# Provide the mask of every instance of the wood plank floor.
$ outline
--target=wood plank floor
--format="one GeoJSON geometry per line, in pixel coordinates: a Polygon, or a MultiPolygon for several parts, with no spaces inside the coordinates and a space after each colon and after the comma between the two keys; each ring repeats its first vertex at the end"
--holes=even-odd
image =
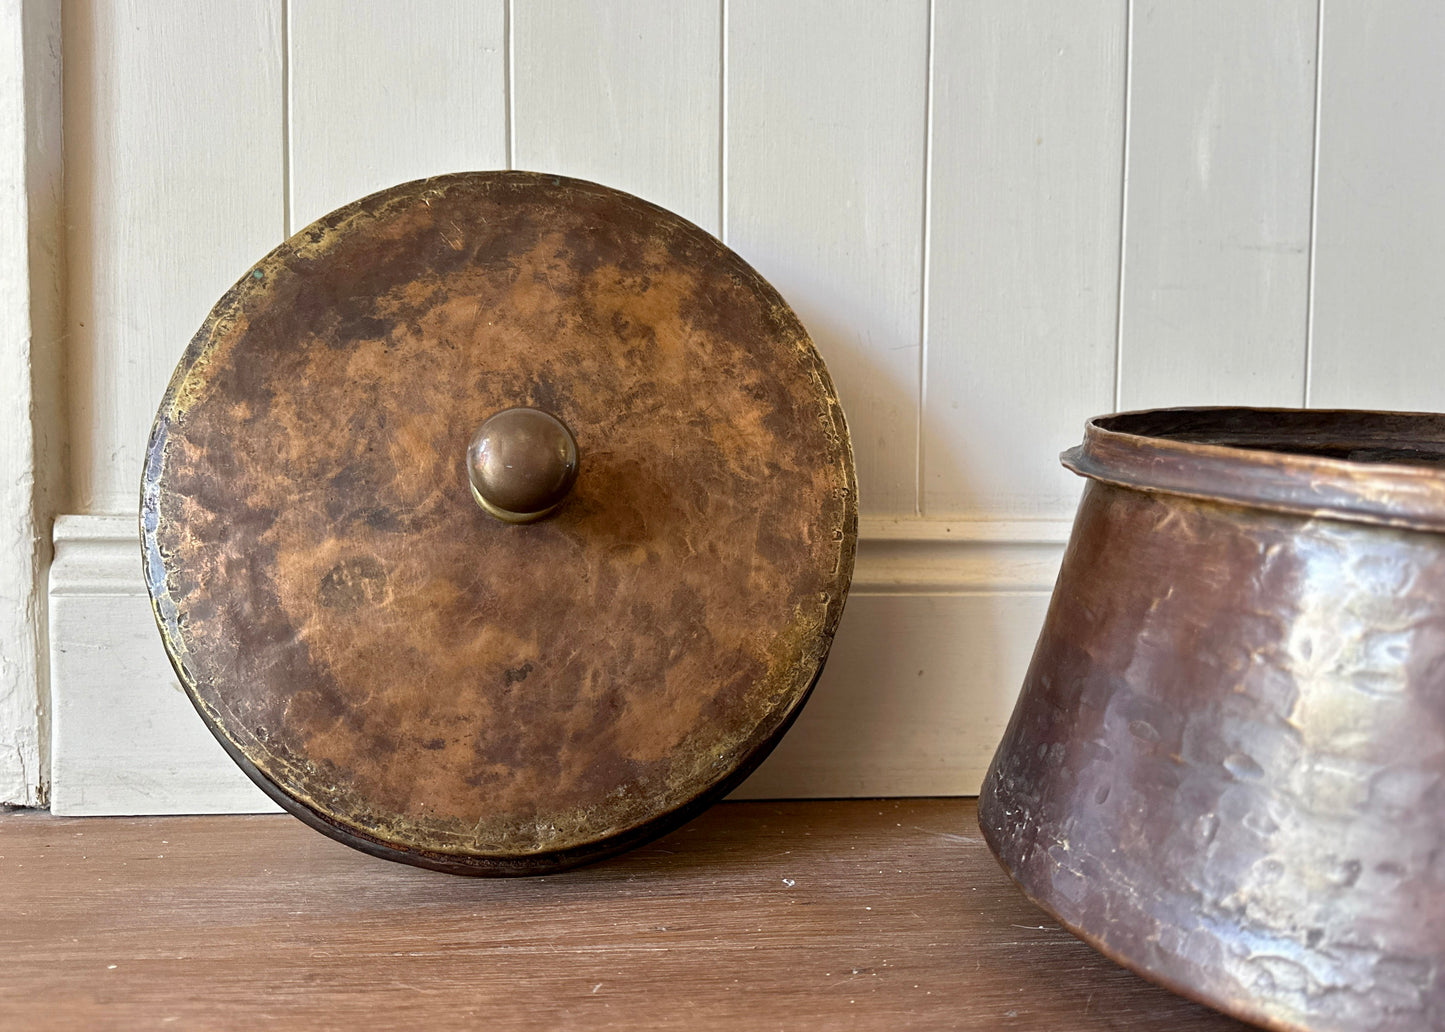
{"type": "Polygon", "coordinates": [[[1246,1027],[1153,986],[1097,955],[1029,904],[1002,874],[979,837],[972,800],[898,800],[877,802],[724,803],[654,846],[569,874],[518,880],[464,879],[375,860],[321,837],[287,816],[63,819],[23,812],[0,815],[0,1028],[11,1029],[476,1029],[1027,1029],[1065,1032],[1116,1029],[1222,1032],[1246,1027]]]}

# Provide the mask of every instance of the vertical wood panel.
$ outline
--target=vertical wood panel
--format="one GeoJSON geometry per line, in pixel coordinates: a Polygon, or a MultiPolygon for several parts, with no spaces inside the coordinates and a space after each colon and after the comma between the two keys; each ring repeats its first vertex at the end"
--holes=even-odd
{"type": "Polygon", "coordinates": [[[336,207],[387,186],[433,174],[474,169],[503,168],[506,163],[506,110],[504,0],[409,0],[405,5],[383,0],[291,0],[289,34],[290,64],[291,230],[297,230],[336,207]]]}
{"type": "Polygon", "coordinates": [[[0,369],[12,409],[0,423],[0,645],[5,657],[0,662],[0,804],[35,805],[41,778],[37,711],[41,649],[35,633],[36,577],[35,541],[37,532],[31,487],[35,463],[34,438],[30,419],[31,383],[28,209],[26,194],[25,55],[21,4],[11,2],[0,7],[0,369]]]}
{"type": "Polygon", "coordinates": [[[725,239],[781,291],[808,327],[834,377],[849,421],[857,460],[862,510],[873,515],[916,511],[923,177],[928,31],[925,0],[880,4],[863,0],[774,3],[769,0],[729,0],[727,62],[725,239]]]}
{"type": "Polygon", "coordinates": [[[514,166],[580,177],[629,191],[679,213],[715,234],[719,229],[720,66],[720,0],[638,0],[621,5],[610,0],[529,0],[514,7],[514,166]]]}
{"type": "Polygon", "coordinates": [[[65,148],[68,231],[69,396],[73,474],[71,506],[86,512],[133,512],[146,435],[167,380],[185,346],[216,299],[283,236],[282,50],[279,0],[202,6],[183,0],[115,0],[64,5],[65,148]]]}
{"type": "Polygon", "coordinates": [[[1440,302],[1445,273],[1445,115],[1445,5],[1425,0],[1384,4],[1330,1],[1323,8],[1319,153],[1311,388],[1310,403],[1321,406],[1445,410],[1445,311],[1440,302]]]}
{"type": "Polygon", "coordinates": [[[59,394],[57,355],[63,320],[58,240],[61,230],[60,10],[58,0],[26,0],[0,5],[0,383],[7,384],[9,412],[0,423],[0,805],[43,805],[48,784],[45,697],[45,566],[49,519],[59,491],[63,456],[57,441],[59,394]]]}
{"type": "Polygon", "coordinates": [[[1128,179],[1121,341],[1120,408],[1197,404],[1301,405],[1305,370],[1313,150],[1317,0],[1292,0],[1263,4],[1248,0],[1228,0],[1204,5],[1135,0],[1131,47],[1128,179]]]}
{"type": "Polygon", "coordinates": [[[926,515],[1052,516],[1069,514],[1078,496],[1078,481],[1057,466],[1057,453],[1079,440],[1085,418],[1112,408],[1116,330],[1124,88],[1125,4],[1058,4],[1034,0],[1022,3],[938,3],[934,29],[928,307],[923,446],[923,508],[926,515]]]}

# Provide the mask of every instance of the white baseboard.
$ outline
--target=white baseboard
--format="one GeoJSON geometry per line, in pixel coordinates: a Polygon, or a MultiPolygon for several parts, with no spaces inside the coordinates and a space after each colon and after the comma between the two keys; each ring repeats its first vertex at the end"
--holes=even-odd
{"type": "MultiPolygon", "coordinates": [[[[1011,710],[1041,623],[1069,530],[1068,521],[863,520],[851,595],[825,673],[798,722],[763,766],[734,794],[742,798],[807,798],[975,794],[1011,710]]],[[[194,713],[165,657],[145,593],[135,520],[116,516],[61,516],[55,525],[55,556],[49,579],[52,704],[51,808],[63,815],[259,812],[276,809],[234,766],[194,713]]]]}

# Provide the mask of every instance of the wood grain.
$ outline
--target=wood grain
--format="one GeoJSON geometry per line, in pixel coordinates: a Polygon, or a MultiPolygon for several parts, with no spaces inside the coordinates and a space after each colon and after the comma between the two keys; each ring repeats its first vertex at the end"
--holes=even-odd
{"type": "Polygon", "coordinates": [[[927,516],[1058,517],[1072,513],[1080,482],[1057,465],[1057,453],[1078,440],[1085,418],[1112,408],[1118,274],[1125,5],[1027,4],[938,4],[933,35],[932,138],[927,323],[922,422],[922,508],[927,516]]]}
{"type": "Polygon", "coordinates": [[[1445,161],[1445,65],[1439,57],[1445,38],[1445,7],[1425,0],[1388,4],[1326,3],[1323,22],[1311,384],[1310,405],[1430,410],[1445,409],[1445,311],[1438,302],[1445,269],[1445,196],[1440,187],[1445,161]]]}
{"type": "Polygon", "coordinates": [[[481,882],[383,863],[347,849],[282,816],[69,820],[26,812],[0,816],[0,954],[7,958],[6,992],[0,996],[0,1028],[113,1029],[356,1028],[400,1023],[437,1032],[452,1029],[815,1029],[1097,1030],[1150,1027],[1178,1032],[1236,1032],[1244,1026],[1150,985],[1091,951],[1028,903],[1003,875],[981,842],[970,801],[723,804],[652,847],[570,874],[518,881],[481,882]]]}
{"type": "Polygon", "coordinates": [[[304,0],[289,5],[289,81],[290,227],[293,232],[337,207],[375,191],[422,176],[507,166],[504,0],[411,0],[403,6],[383,0],[336,2],[304,0]]]}
{"type": "Polygon", "coordinates": [[[720,67],[720,5],[718,0],[636,0],[622,5],[608,0],[529,0],[513,7],[514,167],[580,177],[631,192],[678,213],[715,234],[719,233],[720,67]]]}
{"type": "Polygon", "coordinates": [[[1295,0],[1262,5],[1243,0],[1201,6],[1142,0],[1134,5],[1131,49],[1127,205],[1121,333],[1120,409],[1182,405],[1299,405],[1303,402],[1311,219],[1317,0],[1295,0]]]}
{"type": "Polygon", "coordinates": [[[65,5],[63,11],[68,287],[68,393],[72,481],[70,502],[76,511],[134,513],[147,428],[180,349],[238,274],[284,237],[281,0],[197,7],[186,0],[118,0],[114,3],[65,5]]]}
{"type": "Polygon", "coordinates": [[[847,413],[857,457],[861,508],[865,514],[913,514],[916,510],[916,446],[919,385],[922,207],[928,24],[926,3],[916,0],[883,5],[861,0],[778,4],[762,0],[733,0],[728,4],[725,148],[725,240],[774,284],[796,310],[828,363],[847,413]]]}

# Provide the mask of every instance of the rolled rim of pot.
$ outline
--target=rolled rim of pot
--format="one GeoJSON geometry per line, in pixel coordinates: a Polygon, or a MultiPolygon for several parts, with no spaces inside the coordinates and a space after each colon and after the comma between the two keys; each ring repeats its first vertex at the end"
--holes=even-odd
{"type": "Polygon", "coordinates": [[[1430,531],[1445,531],[1445,414],[1357,410],[1320,410],[1238,407],[1194,407],[1128,411],[1089,419],[1083,443],[1060,454],[1062,465],[1079,475],[1123,487],[1300,515],[1430,531]]]}

